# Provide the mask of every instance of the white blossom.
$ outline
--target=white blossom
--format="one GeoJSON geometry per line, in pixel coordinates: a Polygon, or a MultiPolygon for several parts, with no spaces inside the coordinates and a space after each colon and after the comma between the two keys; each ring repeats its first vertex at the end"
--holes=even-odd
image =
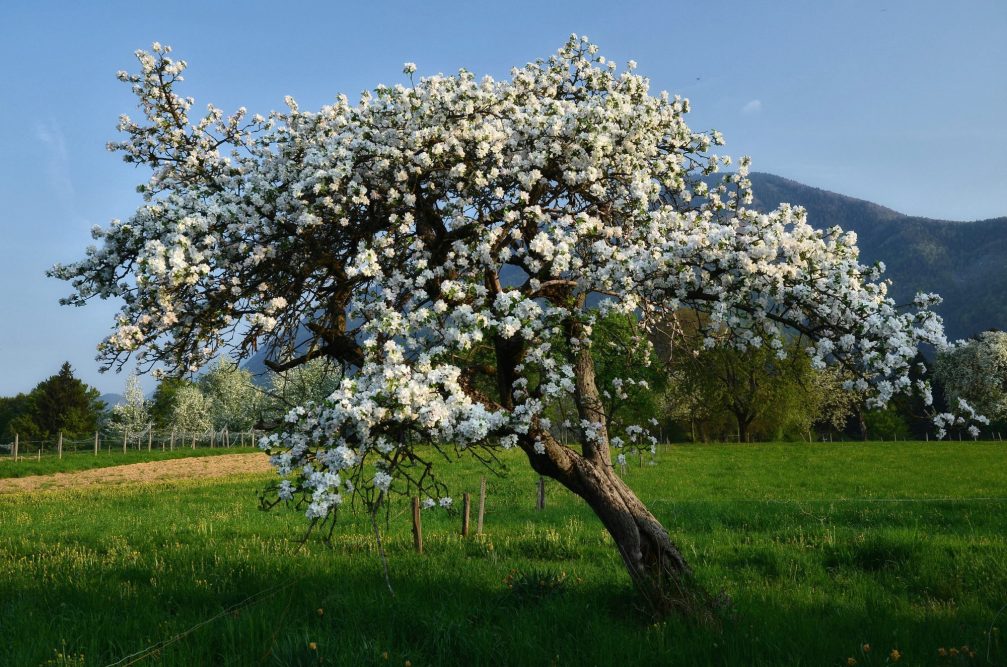
{"type": "MultiPolygon", "coordinates": [[[[273,343],[290,355],[330,354],[349,369],[321,395],[287,411],[278,430],[261,442],[280,472],[294,477],[283,492],[303,495],[311,518],[328,517],[348,493],[390,489],[419,442],[450,443],[460,451],[501,445],[549,457],[547,408],[577,396],[576,356],[590,351],[596,338],[587,295],[606,294],[601,310],[638,317],[643,328],[687,308],[704,313],[704,345],[713,348],[726,330],[744,347],[779,346],[786,326],[809,333],[813,364],[844,363],[857,377],[850,383],[879,405],[918,388],[908,377],[919,344],[946,345],[932,296],[920,296],[913,311],[896,308],[879,267],[861,265],[854,234],[810,227],[803,209],[786,205],[764,214],[750,209],[749,159],[714,185],[702,179],[732,162],[709,151],[724,142],[718,132],[695,132],[684,122],[690,106],[683,98],[650,94],[648,79],[603,59],[591,43],[573,35],[553,57],[514,69],[508,80],[478,79],[467,70],[367,92],[355,103],[343,94],[319,111],[304,110],[288,98],[285,110],[249,118],[244,108],[229,115],[210,105],[201,116],[173,83],[186,68],[163,47],[138,53],[139,73],[120,76],[138,94],[141,118],[120,117],[123,139],[109,145],[129,162],[150,166],[151,177],[140,189],[145,201],[132,216],[93,233],[97,242],[79,262],[51,269],[75,290],[65,303],[82,304],[97,296],[123,303],[111,334],[98,347],[103,364],[112,367],[131,355],[181,370],[200,369],[231,345],[243,354],[273,343]],[[509,383],[493,396],[479,390],[470,360],[491,349],[509,383]],[[367,465],[379,465],[372,480],[367,465]]],[[[608,425],[594,415],[578,422],[585,448],[608,452],[608,425]]],[[[624,400],[643,378],[628,376],[610,388],[613,399],[624,400]]],[[[234,422],[249,425],[259,403],[248,393],[234,422]]],[[[654,442],[652,433],[625,429],[634,448],[654,442]]],[[[440,498],[440,488],[420,491],[440,498]]]]}

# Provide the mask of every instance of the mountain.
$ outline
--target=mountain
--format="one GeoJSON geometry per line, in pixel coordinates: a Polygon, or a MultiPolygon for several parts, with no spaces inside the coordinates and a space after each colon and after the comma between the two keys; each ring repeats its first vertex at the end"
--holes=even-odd
{"type": "Polygon", "coordinates": [[[781,177],[764,173],[754,173],[750,176],[755,197],[753,208],[769,211],[784,202],[807,208],[809,224],[823,229],[836,225],[857,233],[862,262],[883,261],[887,268],[885,276],[892,280],[891,294],[898,304],[909,303],[917,292],[938,292],[945,300],[936,310],[944,319],[948,338],[953,340],[970,336],[988,328],[1007,329],[1007,217],[971,222],[956,222],[908,216],[876,204],[812,187],[781,177]]]}
{"type": "Polygon", "coordinates": [[[121,395],[116,393],[108,393],[100,395],[99,399],[105,403],[108,409],[125,402],[125,398],[121,395]]]}
{"type": "MultiPolygon", "coordinates": [[[[281,356],[275,348],[268,346],[264,346],[254,354],[247,358],[242,365],[243,369],[251,373],[253,384],[262,387],[268,387],[271,381],[270,370],[266,364],[267,360],[276,361],[281,356]]],[[[310,333],[306,327],[302,326],[298,329],[294,342],[296,354],[301,354],[307,351],[307,345],[311,339],[310,333]]]]}

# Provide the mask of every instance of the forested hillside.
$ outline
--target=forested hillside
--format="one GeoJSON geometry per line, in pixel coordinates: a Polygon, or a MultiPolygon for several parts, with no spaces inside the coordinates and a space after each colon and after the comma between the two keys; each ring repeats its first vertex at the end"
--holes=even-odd
{"type": "Polygon", "coordinates": [[[952,339],[967,337],[988,328],[1007,329],[1007,217],[971,222],[957,222],[907,216],[876,204],[811,187],[772,174],[754,173],[751,177],[757,208],[770,209],[783,202],[804,206],[808,211],[810,223],[819,229],[836,225],[857,232],[863,260],[870,262],[881,260],[887,265],[887,275],[893,282],[893,294],[900,303],[909,301],[917,291],[930,291],[940,293],[946,301],[937,309],[944,318],[948,337],[952,339]]]}

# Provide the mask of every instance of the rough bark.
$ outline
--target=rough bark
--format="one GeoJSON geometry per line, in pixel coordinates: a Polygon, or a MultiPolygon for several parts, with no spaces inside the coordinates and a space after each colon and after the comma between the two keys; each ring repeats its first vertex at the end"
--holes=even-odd
{"type": "Polygon", "coordinates": [[[713,604],[711,598],[697,583],[685,559],[660,522],[616,473],[611,465],[599,464],[558,442],[547,433],[538,431],[530,433],[526,450],[536,471],[558,481],[588,503],[612,537],[633,583],[650,608],[659,615],[676,614],[707,621],[713,619],[713,604]],[[537,440],[545,446],[545,454],[536,453],[530,444],[537,440]]]}

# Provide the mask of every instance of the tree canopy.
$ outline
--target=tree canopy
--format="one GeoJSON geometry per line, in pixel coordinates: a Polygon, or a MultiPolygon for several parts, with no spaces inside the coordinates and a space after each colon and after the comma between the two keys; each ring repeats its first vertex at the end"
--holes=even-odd
{"type": "MultiPolygon", "coordinates": [[[[621,71],[586,40],[573,36],[554,56],[512,70],[509,80],[480,79],[470,72],[416,78],[414,64],[404,66],[408,85],[382,86],[352,102],[343,94],[317,112],[304,111],[289,97],[286,111],[249,117],[244,108],[229,116],[212,106],[202,118],[190,117],[195,101],[176,92],[186,65],[156,43],[152,53],[139,51],[140,73],[119,73],[139,97],[143,119],[121,118],[122,140],[111,144],[129,162],[147,165],[154,173],[141,189],[146,201],[132,216],[93,233],[98,242],[81,261],[52,270],[75,287],[67,303],[82,304],[94,297],[123,299],[116,327],[99,347],[103,361],[114,366],[134,356],[143,364],[195,370],[225,347],[244,355],[264,345],[289,346],[279,371],[325,355],[349,370],[326,402],[292,409],[267,444],[280,475],[279,498],[304,497],[311,520],[327,520],[352,492],[369,505],[409,484],[434,498],[445,493],[430,472],[426,443],[490,457],[495,447],[521,447],[533,468],[584,498],[609,530],[635,583],[656,607],[686,609],[702,607],[690,570],[662,526],[612,469],[609,416],[591,352],[599,314],[632,317],[643,331],[686,308],[703,314],[707,339],[729,330],[737,350],[767,348],[782,357],[789,331],[806,337],[811,365],[840,364],[876,405],[918,388],[908,374],[919,343],[944,344],[940,319],[928,309],[937,297],[921,294],[907,311],[888,298],[881,267],[860,264],[855,236],[836,228],[821,233],[807,224],[803,210],[784,205],[765,215],[751,210],[747,158],[712,188],[703,179],[732,162],[713,151],[724,142],[718,132],[693,132],[685,122],[689,101],[663,93],[654,96],[632,61],[621,71]],[[545,410],[564,399],[576,405],[579,445],[568,447],[555,438],[545,410]],[[302,326],[311,338],[295,347],[302,326]]],[[[647,437],[644,427],[624,428],[630,444],[647,437]]]]}

